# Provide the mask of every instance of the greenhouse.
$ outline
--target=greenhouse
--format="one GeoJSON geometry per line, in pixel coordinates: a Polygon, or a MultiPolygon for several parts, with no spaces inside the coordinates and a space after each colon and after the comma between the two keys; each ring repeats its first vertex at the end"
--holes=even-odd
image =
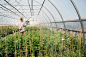
{"type": "Polygon", "coordinates": [[[0,0],[0,57],[86,57],[86,0],[0,0]]]}

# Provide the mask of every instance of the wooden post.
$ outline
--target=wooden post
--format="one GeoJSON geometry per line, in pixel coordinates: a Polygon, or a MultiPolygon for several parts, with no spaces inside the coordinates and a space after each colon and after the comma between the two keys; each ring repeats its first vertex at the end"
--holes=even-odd
{"type": "MultiPolygon", "coordinates": [[[[0,48],[2,46],[1,43],[1,37],[0,40],[0,48]]],[[[0,29],[1,31],[2,33],[2,25],[0,29]]]]}
{"type": "Polygon", "coordinates": [[[52,30],[51,33],[51,39],[50,37],[51,45],[50,56],[52,57],[52,30]]]}
{"type": "Polygon", "coordinates": [[[20,37],[20,31],[19,34],[18,38],[19,42],[19,46],[20,56],[21,57],[21,51],[20,47],[21,49],[20,37]]]}
{"type": "MultiPolygon", "coordinates": [[[[29,38],[29,39],[30,51],[30,57],[31,55],[31,35],[29,38]]],[[[30,34],[30,33],[29,31],[29,36],[30,34]]],[[[30,31],[30,28],[29,30],[30,31]]]]}
{"type": "MultiPolygon", "coordinates": [[[[69,41],[71,41],[70,38],[71,40],[71,36],[72,30],[71,32],[72,28],[70,28],[70,36],[69,41]]],[[[71,49],[68,50],[71,51],[71,49]]],[[[70,49],[70,46],[69,47],[70,49]]]]}
{"type": "Polygon", "coordinates": [[[49,47],[48,49],[49,45],[49,30],[47,30],[47,36],[48,34],[47,39],[47,50],[49,56],[49,47]]]}
{"type": "MultiPolygon", "coordinates": [[[[60,43],[61,33],[62,31],[60,29],[59,40],[59,46],[60,48],[60,43]]],[[[59,47],[59,56],[61,52],[61,51],[59,47]]]]}
{"type": "Polygon", "coordinates": [[[31,37],[30,39],[30,43],[29,41],[30,47],[30,56],[31,54],[31,37]]]}
{"type": "Polygon", "coordinates": [[[82,57],[80,56],[81,52],[81,41],[82,29],[80,31],[79,42],[79,57],[82,57]]]}
{"type": "MultiPolygon", "coordinates": [[[[34,26],[33,28],[32,26],[32,32],[31,30],[32,33],[31,34],[33,35],[34,26]]],[[[33,47],[32,48],[32,52],[33,50],[32,55],[33,56],[34,56],[33,52],[34,54],[34,51],[33,47]]],[[[32,40],[32,46],[33,46],[33,36],[31,36],[32,40]]]]}
{"type": "MultiPolygon", "coordinates": [[[[9,48],[7,47],[7,40],[6,37],[5,37],[5,45],[6,45],[6,57],[8,57],[8,55],[7,55],[7,48],[9,48]]],[[[7,35],[7,29],[6,30],[4,29],[4,30],[6,33],[5,33],[5,36],[7,35]]],[[[4,27],[5,28],[5,27],[4,27]]]]}
{"type": "MultiPolygon", "coordinates": [[[[27,38],[25,34],[25,44],[26,44],[26,57],[27,57],[27,38]]],[[[26,33],[25,33],[26,34],[26,33]]]]}
{"type": "Polygon", "coordinates": [[[43,56],[43,44],[42,33],[42,28],[40,26],[40,39],[41,51],[41,57],[43,56]]]}
{"type": "MultiPolygon", "coordinates": [[[[77,36],[76,40],[78,40],[78,27],[77,30],[77,36]]],[[[78,47],[79,47],[77,42],[77,54],[78,52],[78,47]]]]}
{"type": "MultiPolygon", "coordinates": [[[[68,53],[67,51],[67,57],[68,57],[69,53],[69,44],[67,46],[68,53]]],[[[67,32],[66,35],[67,33],[67,37],[68,37],[68,28],[66,32],[67,32]]],[[[67,39],[69,43],[69,39],[70,38],[68,38],[67,39]]]]}
{"type": "MultiPolygon", "coordinates": [[[[41,32],[41,26],[40,28],[40,47],[42,47],[41,42],[42,44],[41,39],[42,36],[41,35],[42,30],[41,32]]],[[[42,57],[42,53],[41,56],[42,57]]]]}
{"type": "Polygon", "coordinates": [[[42,44],[41,51],[43,57],[43,29],[41,27],[41,36],[42,44]]]}
{"type": "MultiPolygon", "coordinates": [[[[63,41],[62,39],[62,43],[61,50],[62,48],[61,53],[61,57],[63,57],[63,41]]],[[[62,34],[63,34],[65,33],[64,32],[62,27],[62,34]]],[[[63,35],[63,37],[64,39],[64,35],[63,35]]]]}
{"type": "Polygon", "coordinates": [[[6,57],[7,57],[7,44],[6,40],[7,40],[5,36],[5,40],[6,50],[6,57]]]}
{"type": "Polygon", "coordinates": [[[13,36],[15,36],[14,40],[15,52],[15,57],[17,57],[16,52],[16,32],[14,33],[15,35],[13,36]]]}
{"type": "MultiPolygon", "coordinates": [[[[55,43],[55,54],[54,52],[55,57],[56,57],[56,52],[57,40],[58,37],[55,36],[55,41],[54,39],[55,43]]],[[[54,33],[55,35],[57,34],[55,33],[54,33]]]]}
{"type": "Polygon", "coordinates": [[[62,48],[61,53],[61,57],[63,57],[63,53],[62,55],[63,51],[63,41],[62,39],[62,43],[61,50],[62,48]]]}
{"type": "Polygon", "coordinates": [[[73,32],[71,31],[72,43],[72,50],[73,52],[72,57],[73,57],[74,53],[73,46],[73,32]]]}

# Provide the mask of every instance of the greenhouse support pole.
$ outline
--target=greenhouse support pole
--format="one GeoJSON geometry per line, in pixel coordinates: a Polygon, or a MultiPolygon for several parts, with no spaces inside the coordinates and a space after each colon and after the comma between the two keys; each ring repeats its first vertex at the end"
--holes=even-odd
{"type": "Polygon", "coordinates": [[[65,31],[66,34],[66,30],[65,23],[62,16],[60,12],[54,4],[49,0],[48,0],[55,8],[59,14],[61,18],[64,25],[65,31]]]}
{"type": "Polygon", "coordinates": [[[83,43],[85,49],[85,40],[84,29],[83,25],[80,14],[73,0],[70,0],[74,7],[76,11],[79,18],[79,22],[80,22],[82,28],[83,38],[83,43]]]}

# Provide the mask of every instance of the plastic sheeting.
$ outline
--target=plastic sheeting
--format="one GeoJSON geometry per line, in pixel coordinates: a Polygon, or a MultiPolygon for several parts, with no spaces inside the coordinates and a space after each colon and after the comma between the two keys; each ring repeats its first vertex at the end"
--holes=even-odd
{"type": "MultiPolygon", "coordinates": [[[[19,17],[21,17],[21,15],[24,19],[29,20],[30,16],[31,17],[35,19],[39,22],[39,24],[49,23],[50,25],[51,26],[59,28],[63,28],[70,29],[71,26],[73,29],[73,30],[77,30],[77,28],[80,28],[81,30],[81,24],[77,13],[75,9],[73,3],[72,5],[71,0],[0,0],[0,24],[6,24],[15,25],[15,23],[19,21],[19,17]],[[77,26],[72,24],[78,24],[79,26],[80,27],[75,27],[77,26]],[[79,21],[77,22],[73,22],[74,21],[74,20],[78,20],[79,21]],[[69,22],[68,21],[72,21],[72,22],[69,22]],[[16,22],[11,22],[14,21],[16,22]],[[50,24],[52,23],[53,25],[50,24]],[[64,22],[66,21],[68,22],[64,22]]],[[[86,6],[85,8],[86,4],[86,0],[72,0],[75,4],[75,5],[77,8],[79,13],[82,20],[84,20],[84,24],[85,24],[86,16],[86,12],[85,14],[86,10],[86,6]]],[[[85,27],[85,25],[82,26],[85,27]]]]}

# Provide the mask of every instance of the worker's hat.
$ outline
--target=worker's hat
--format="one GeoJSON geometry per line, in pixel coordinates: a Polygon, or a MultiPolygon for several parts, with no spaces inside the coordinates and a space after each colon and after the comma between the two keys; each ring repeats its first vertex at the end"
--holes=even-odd
{"type": "Polygon", "coordinates": [[[20,17],[20,20],[22,20],[22,17],[20,17]]]}

